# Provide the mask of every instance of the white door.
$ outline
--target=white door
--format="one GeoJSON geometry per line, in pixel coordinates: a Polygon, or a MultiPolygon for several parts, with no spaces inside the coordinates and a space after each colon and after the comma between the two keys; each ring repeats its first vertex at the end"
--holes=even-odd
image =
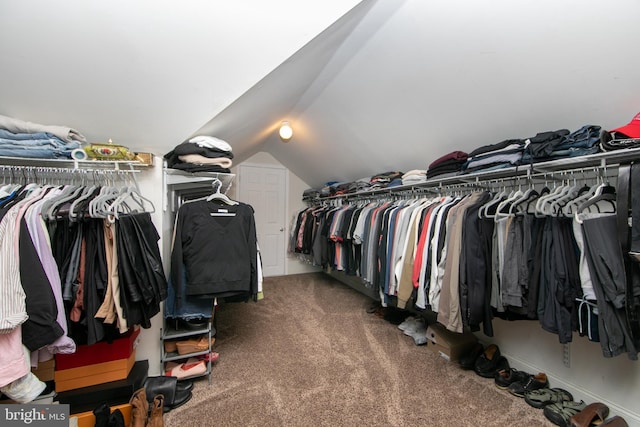
{"type": "Polygon", "coordinates": [[[286,234],[286,206],[287,178],[286,169],[278,167],[247,165],[239,165],[237,178],[238,184],[238,200],[250,204],[254,208],[257,234],[261,255],[264,277],[285,275],[286,234]]]}

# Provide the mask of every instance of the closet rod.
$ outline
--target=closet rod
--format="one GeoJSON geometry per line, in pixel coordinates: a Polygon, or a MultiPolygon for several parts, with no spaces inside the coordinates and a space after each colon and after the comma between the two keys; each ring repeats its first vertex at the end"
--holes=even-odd
{"type": "Polygon", "coordinates": [[[413,184],[409,186],[400,186],[326,197],[304,200],[311,204],[326,201],[360,201],[368,199],[393,198],[401,197],[418,196],[424,194],[430,194],[434,195],[459,191],[491,190],[495,187],[504,187],[511,188],[524,185],[531,185],[543,183],[550,181],[555,182],[567,180],[608,180],[616,177],[616,173],[605,165],[599,166],[570,168],[546,172],[542,171],[532,173],[530,169],[526,170],[526,174],[487,179],[481,179],[477,176],[466,180],[461,176],[459,181],[448,183],[441,182],[435,183],[433,181],[421,184],[413,184]]]}
{"type": "Polygon", "coordinates": [[[14,165],[6,165],[0,164],[0,168],[9,170],[12,169],[16,170],[35,171],[45,171],[59,173],[67,173],[72,171],[83,172],[94,172],[98,171],[105,172],[136,173],[137,173],[141,170],[131,169],[121,169],[117,168],[113,169],[97,168],[68,168],[64,167],[42,166],[14,165]]]}
{"type": "Polygon", "coordinates": [[[92,170],[113,170],[146,169],[149,165],[136,160],[100,160],[96,159],[86,160],[80,160],[57,158],[59,159],[13,157],[7,156],[0,156],[0,165],[12,166],[51,167],[65,169],[92,170]]]}
{"type": "Polygon", "coordinates": [[[129,170],[97,169],[80,169],[40,166],[0,165],[0,178],[3,182],[14,181],[29,182],[47,184],[54,184],[76,183],[85,184],[89,182],[94,183],[113,183],[118,181],[127,182],[132,182],[136,189],[139,189],[136,175],[139,171],[133,169],[129,170]]]}

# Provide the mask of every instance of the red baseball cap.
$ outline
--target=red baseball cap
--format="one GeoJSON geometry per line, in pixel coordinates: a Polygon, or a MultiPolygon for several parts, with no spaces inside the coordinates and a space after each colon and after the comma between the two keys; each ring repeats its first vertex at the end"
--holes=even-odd
{"type": "Polygon", "coordinates": [[[624,126],[611,130],[612,133],[620,133],[629,138],[640,138],[640,113],[638,113],[631,121],[630,123],[624,126]]]}

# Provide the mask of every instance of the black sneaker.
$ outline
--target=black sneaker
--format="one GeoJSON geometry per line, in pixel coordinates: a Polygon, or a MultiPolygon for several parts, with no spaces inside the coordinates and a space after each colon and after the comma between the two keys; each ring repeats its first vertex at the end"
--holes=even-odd
{"type": "Polygon", "coordinates": [[[494,344],[491,344],[486,347],[483,353],[476,359],[474,367],[475,372],[480,376],[487,378],[494,378],[497,371],[501,369],[510,369],[506,358],[501,356],[498,346],[494,344]]]}
{"type": "Polygon", "coordinates": [[[498,388],[503,389],[507,389],[511,384],[519,382],[522,383],[527,381],[531,374],[511,368],[509,369],[502,369],[496,372],[495,379],[495,383],[498,388]]]}
{"type": "Polygon", "coordinates": [[[545,373],[539,373],[536,375],[530,375],[528,379],[524,382],[519,382],[513,383],[508,386],[508,391],[512,394],[519,397],[524,398],[525,393],[536,390],[548,387],[549,383],[547,377],[545,373]]]}

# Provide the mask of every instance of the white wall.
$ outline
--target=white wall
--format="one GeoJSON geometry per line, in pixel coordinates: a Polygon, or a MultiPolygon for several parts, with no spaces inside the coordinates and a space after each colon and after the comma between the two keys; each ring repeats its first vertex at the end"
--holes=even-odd
{"type": "MultiPolygon", "coordinates": [[[[289,237],[291,230],[291,221],[296,212],[306,206],[302,201],[302,194],[305,189],[310,187],[296,175],[287,169],[289,185],[289,192],[287,200],[287,214],[285,231],[289,237]]],[[[287,254],[285,261],[285,275],[319,271],[319,269],[308,264],[300,262],[295,255],[287,254]]],[[[259,152],[246,160],[246,163],[255,165],[276,166],[284,167],[278,160],[268,153],[264,152],[259,152]]],[[[237,174],[236,165],[231,171],[237,174]]],[[[234,190],[232,186],[231,193],[232,195],[234,190]]]]}
{"type": "Polygon", "coordinates": [[[622,415],[630,426],[640,426],[640,413],[637,406],[640,399],[640,367],[637,361],[630,361],[625,354],[612,358],[603,357],[600,345],[574,333],[573,342],[569,345],[570,363],[568,367],[563,364],[563,346],[558,341],[557,335],[542,330],[538,321],[506,321],[498,319],[494,321],[494,337],[490,338],[478,333],[479,340],[484,344],[496,343],[512,367],[532,373],[544,372],[548,375],[551,387],[561,387],[571,392],[576,400],[583,400],[587,403],[599,401],[608,405],[612,414],[622,415]]]}
{"type": "MultiPolygon", "coordinates": [[[[164,237],[169,235],[163,228],[163,207],[162,170],[162,159],[157,157],[154,160],[154,166],[142,170],[137,176],[138,183],[142,194],[153,202],[156,211],[152,214],[153,222],[160,235],[159,246],[163,254],[162,248],[165,241],[164,237]]],[[[160,363],[160,336],[162,325],[162,311],[151,319],[152,327],[149,329],[143,329],[140,334],[138,346],[136,350],[136,360],[148,360],[149,364],[149,376],[161,374],[160,363]]]]}

